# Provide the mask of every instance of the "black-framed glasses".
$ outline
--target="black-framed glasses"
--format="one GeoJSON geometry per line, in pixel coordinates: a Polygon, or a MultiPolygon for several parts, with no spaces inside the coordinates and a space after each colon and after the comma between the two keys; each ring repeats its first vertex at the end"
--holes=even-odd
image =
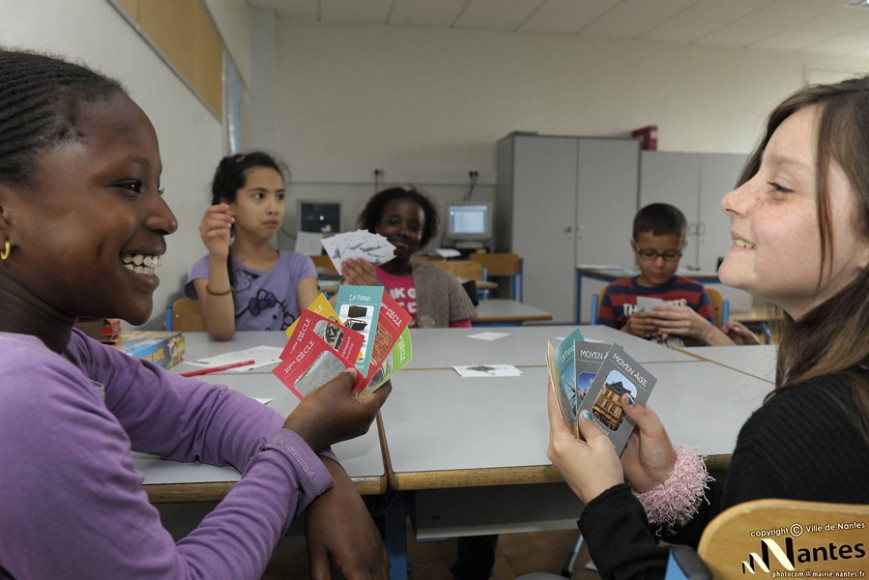
{"type": "Polygon", "coordinates": [[[648,261],[653,261],[660,257],[669,262],[676,261],[682,257],[682,251],[669,250],[664,252],[660,252],[654,249],[649,248],[643,249],[635,242],[636,251],[639,258],[648,261]]]}

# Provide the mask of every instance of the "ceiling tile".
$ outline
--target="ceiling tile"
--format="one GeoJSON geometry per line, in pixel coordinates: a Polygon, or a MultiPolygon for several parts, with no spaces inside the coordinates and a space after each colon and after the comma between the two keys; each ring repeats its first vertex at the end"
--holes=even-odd
{"type": "Polygon", "coordinates": [[[679,14],[678,17],[690,20],[719,22],[724,23],[734,21],[750,14],[770,4],[773,0],[701,0],[679,14]]]}
{"type": "Polygon", "coordinates": [[[320,0],[320,11],[321,19],[325,21],[332,21],[366,23],[386,23],[393,0],[320,0]]]}
{"type": "Polygon", "coordinates": [[[543,4],[546,0],[471,0],[454,25],[461,28],[499,30],[515,30],[523,23],[543,4]]]}
{"type": "Polygon", "coordinates": [[[692,20],[679,17],[667,21],[642,35],[641,38],[645,39],[672,42],[692,42],[713,32],[721,28],[722,24],[720,22],[692,20]]]}
{"type": "Polygon", "coordinates": [[[278,17],[285,19],[316,20],[318,16],[318,0],[249,0],[250,5],[255,8],[268,8],[275,9],[278,17]]]}
{"type": "Polygon", "coordinates": [[[802,50],[808,47],[829,39],[831,34],[824,32],[796,28],[785,31],[753,44],[752,48],[787,51],[793,51],[802,50]]]}
{"type": "Polygon", "coordinates": [[[783,29],[801,25],[817,17],[829,12],[829,7],[817,2],[801,3],[795,6],[794,0],[779,0],[756,11],[747,16],[743,21],[759,25],[779,27],[783,29]]]}
{"type": "Polygon", "coordinates": [[[451,27],[459,16],[467,3],[467,0],[395,0],[392,10],[389,16],[389,24],[394,24],[412,26],[441,27],[451,27]]]}
{"type": "Polygon", "coordinates": [[[636,38],[649,31],[662,23],[666,17],[662,16],[653,16],[646,14],[620,12],[610,11],[582,30],[580,34],[587,35],[621,38],[636,38]]]}
{"type": "Polygon", "coordinates": [[[782,31],[780,29],[740,22],[734,24],[728,25],[705,36],[695,41],[702,44],[745,47],[761,41],[774,35],[782,31]]]}
{"type": "Polygon", "coordinates": [[[618,0],[585,0],[581,1],[573,0],[548,0],[520,27],[521,31],[567,34],[574,34],[580,31],[617,4],[618,0]]]}
{"type": "Polygon", "coordinates": [[[812,45],[806,48],[816,54],[839,55],[848,55],[865,49],[869,49],[869,35],[865,31],[861,34],[851,34],[837,35],[833,38],[812,45]]]}
{"type": "Polygon", "coordinates": [[[846,32],[855,30],[862,27],[869,26],[869,9],[864,10],[848,9],[843,8],[838,10],[830,11],[802,24],[800,27],[815,30],[822,30],[834,32],[846,32]]]}

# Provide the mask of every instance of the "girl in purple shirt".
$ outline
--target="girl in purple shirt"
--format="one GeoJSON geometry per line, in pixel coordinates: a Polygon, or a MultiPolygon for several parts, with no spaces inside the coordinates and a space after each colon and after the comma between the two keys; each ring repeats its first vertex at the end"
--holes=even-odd
{"type": "Polygon", "coordinates": [[[322,575],[331,557],[346,574],[386,578],[387,565],[377,531],[347,476],[332,459],[317,456],[332,443],[357,436],[367,430],[390,389],[380,389],[368,399],[353,399],[349,393],[356,373],[352,369],[311,393],[286,420],[262,405],[228,389],[183,378],[91,340],[72,327],[79,317],[118,317],[138,325],[149,319],[165,237],[177,229],[177,221],[160,194],[161,164],[156,134],[146,114],[128,97],[118,83],[81,66],[37,54],[0,50],[0,367],[0,578],[260,578],[273,549],[295,515],[307,509],[311,566],[322,575]],[[133,467],[131,450],[157,454],[168,459],[234,466],[244,475],[225,498],[188,536],[175,544],[142,489],[142,475],[133,467]]]}
{"type": "Polygon", "coordinates": [[[319,294],[316,270],[310,258],[298,253],[273,249],[271,242],[283,222],[285,207],[285,182],[283,169],[274,158],[262,152],[231,155],[222,159],[216,171],[212,184],[212,204],[206,211],[199,228],[202,240],[209,253],[195,264],[185,286],[185,295],[200,301],[207,332],[217,340],[230,340],[236,330],[282,330],[289,327],[303,308],[309,305],[319,294]]]}

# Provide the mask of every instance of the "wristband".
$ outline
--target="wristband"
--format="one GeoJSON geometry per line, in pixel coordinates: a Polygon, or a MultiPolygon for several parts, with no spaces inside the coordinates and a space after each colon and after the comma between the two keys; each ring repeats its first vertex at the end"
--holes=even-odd
{"type": "Polygon", "coordinates": [[[221,292],[215,292],[211,290],[207,284],[206,285],[206,291],[209,295],[216,296],[222,296],[230,294],[232,292],[232,288],[231,286],[228,290],[221,292]]]}
{"type": "Polygon", "coordinates": [[[675,450],[677,458],[673,469],[666,480],[662,483],[645,492],[633,492],[642,505],[650,522],[654,524],[666,524],[671,527],[685,525],[696,514],[701,503],[705,498],[705,491],[713,479],[708,474],[704,459],[685,446],[677,446],[675,450]]]}

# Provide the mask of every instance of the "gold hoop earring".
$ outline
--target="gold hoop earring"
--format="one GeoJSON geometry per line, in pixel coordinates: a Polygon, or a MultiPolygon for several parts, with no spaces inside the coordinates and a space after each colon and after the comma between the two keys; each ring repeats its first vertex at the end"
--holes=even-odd
{"type": "Polygon", "coordinates": [[[7,260],[11,252],[11,245],[9,241],[10,240],[6,240],[4,248],[2,252],[0,252],[0,260],[5,261],[7,260]]]}

